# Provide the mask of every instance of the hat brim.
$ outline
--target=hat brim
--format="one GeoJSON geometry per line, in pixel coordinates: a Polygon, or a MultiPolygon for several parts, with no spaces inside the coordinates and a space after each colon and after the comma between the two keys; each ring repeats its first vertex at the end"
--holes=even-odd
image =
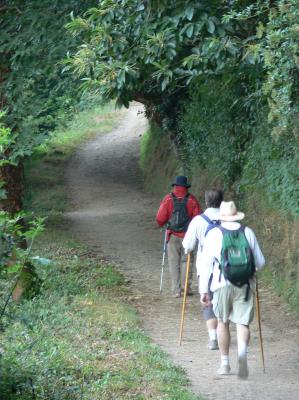
{"type": "Polygon", "coordinates": [[[222,221],[227,222],[232,222],[239,221],[245,218],[245,214],[241,212],[237,212],[236,214],[232,215],[219,215],[219,219],[222,221]]]}

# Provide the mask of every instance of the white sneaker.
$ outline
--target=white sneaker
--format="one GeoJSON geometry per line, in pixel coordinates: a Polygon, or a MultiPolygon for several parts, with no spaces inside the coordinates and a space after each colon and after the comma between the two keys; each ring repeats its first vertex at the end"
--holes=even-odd
{"type": "Polygon", "coordinates": [[[217,340],[209,340],[208,347],[209,350],[217,350],[219,349],[217,340]]]}
{"type": "Polygon", "coordinates": [[[219,369],[217,370],[217,374],[220,375],[229,375],[231,370],[230,366],[228,365],[221,365],[219,369]]]}
{"type": "Polygon", "coordinates": [[[238,358],[238,378],[241,379],[246,379],[248,378],[249,372],[247,362],[247,357],[245,356],[238,358]]]}

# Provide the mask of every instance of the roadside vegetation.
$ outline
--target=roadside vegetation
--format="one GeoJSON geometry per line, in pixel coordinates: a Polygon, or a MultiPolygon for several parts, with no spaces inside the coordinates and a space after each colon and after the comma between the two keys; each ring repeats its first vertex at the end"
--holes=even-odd
{"type": "Polygon", "coordinates": [[[271,281],[285,299],[297,309],[299,304],[299,267],[298,263],[299,221],[299,168],[298,100],[299,76],[298,47],[299,31],[299,9],[297,0],[256,1],[252,0],[223,2],[212,0],[199,2],[194,0],[144,1],[121,0],[114,2],[101,2],[83,17],[74,18],[67,26],[76,39],[81,38],[81,44],[70,57],[68,65],[76,76],[85,78],[84,88],[95,89],[105,97],[126,105],[133,100],[141,101],[152,124],[152,142],[148,141],[149,150],[158,149],[152,160],[147,156],[145,172],[146,185],[159,190],[163,187],[161,177],[151,180],[150,170],[156,161],[169,179],[172,172],[189,174],[196,194],[202,196],[204,189],[213,185],[224,187],[227,198],[233,197],[247,214],[246,222],[253,226],[262,244],[272,276],[271,281]],[[176,167],[173,158],[178,158],[176,167]]]}
{"type": "MultiPolygon", "coordinates": [[[[299,315],[298,257],[299,227],[298,220],[289,213],[274,207],[272,202],[266,197],[263,190],[254,189],[250,186],[239,192],[231,185],[226,185],[219,175],[215,175],[213,164],[219,171],[221,165],[225,172],[225,167],[221,162],[221,158],[217,159],[217,155],[211,156],[209,168],[203,168],[197,163],[190,163],[178,162],[169,138],[157,133],[157,127],[143,136],[143,142],[142,146],[144,155],[141,164],[145,181],[145,186],[149,192],[160,197],[169,190],[169,184],[177,174],[186,173],[192,180],[192,191],[204,206],[204,189],[214,186],[225,187],[225,200],[235,199],[239,209],[245,212],[246,216],[244,223],[252,227],[256,233],[266,258],[266,268],[261,273],[263,283],[269,285],[290,307],[294,311],[299,315]],[[155,173],[157,164],[159,167],[159,174],[155,173]],[[163,141],[164,151],[160,146],[163,141]]],[[[194,120],[197,120],[198,108],[194,112],[194,120]]],[[[194,156],[199,154],[194,150],[194,156]]],[[[193,127],[199,126],[194,123],[193,127]]]]}
{"type": "MultiPolygon", "coordinates": [[[[198,191],[213,184],[221,185],[242,206],[260,237],[264,238],[264,248],[274,278],[284,282],[282,293],[291,304],[298,303],[299,270],[297,245],[299,236],[298,177],[298,111],[299,65],[298,61],[299,9],[297,0],[258,1],[172,0],[167,1],[117,0],[113,1],[81,0],[41,1],[1,0],[1,59],[0,100],[3,124],[10,130],[12,138],[1,155],[5,161],[13,157],[13,164],[0,164],[0,207],[11,216],[23,209],[23,159],[32,156],[32,150],[39,144],[43,144],[57,124],[75,112],[83,97],[92,93],[103,99],[127,106],[134,100],[143,103],[153,128],[160,160],[166,161],[165,173],[170,176],[170,171],[183,172],[194,177],[194,188],[198,177],[198,191]]],[[[156,190],[162,190],[162,178],[156,180],[156,190]]],[[[32,264],[29,271],[34,275],[32,264]]]]}
{"type": "MultiPolygon", "coordinates": [[[[108,124],[105,129],[113,126],[113,118],[87,114],[82,130],[78,125],[50,134],[91,100],[90,95],[126,106],[133,100],[144,104],[152,128],[144,138],[141,163],[144,169],[146,188],[157,194],[169,189],[169,182],[176,173],[187,173],[193,184],[192,189],[202,200],[204,188],[217,185],[225,189],[227,199],[233,197],[246,214],[246,222],[255,229],[267,258],[268,272],[264,277],[295,310],[299,310],[299,244],[298,167],[299,65],[298,61],[299,11],[297,0],[258,1],[172,0],[167,1],[117,0],[43,0],[0,0],[0,76],[0,270],[4,307],[2,311],[3,341],[3,366],[8,384],[5,388],[7,398],[62,398],[58,388],[65,387],[65,398],[83,397],[88,392],[86,387],[93,379],[101,386],[105,380],[113,382],[113,373],[99,376],[95,370],[84,380],[80,372],[72,372],[76,379],[76,393],[67,394],[68,382],[75,382],[72,377],[60,380],[50,359],[37,358],[45,354],[57,357],[63,352],[49,345],[36,351],[36,361],[28,362],[40,340],[31,341],[29,331],[35,329],[35,322],[44,319],[45,323],[37,324],[40,337],[48,337],[41,327],[51,327],[50,315],[57,313],[46,297],[54,299],[47,288],[47,278],[54,296],[72,298],[74,281],[70,278],[70,294],[61,293],[62,287],[50,283],[60,256],[65,257],[56,272],[66,277],[68,261],[74,261],[68,248],[63,246],[65,234],[62,213],[67,207],[67,199],[63,183],[63,170],[74,149],[84,137],[92,137],[94,131],[88,120],[108,124]],[[36,212],[38,217],[48,217],[46,233],[36,240],[43,227],[43,219],[37,220],[22,212],[23,208],[36,212]],[[13,372],[8,363],[9,342],[15,349],[13,372]],[[52,237],[55,245],[44,255],[42,242],[52,237]],[[20,338],[29,346],[30,354],[23,356],[20,338]],[[21,317],[31,306],[34,310],[28,319],[21,317]],[[56,385],[51,393],[45,389],[50,381],[56,385]],[[16,274],[20,275],[15,288],[12,279],[16,274]],[[18,305],[10,302],[9,293],[16,302],[25,299],[18,305]],[[50,365],[50,370],[39,375],[45,365],[50,365]],[[47,257],[54,259],[51,266],[47,266],[47,257]],[[19,342],[12,340],[16,331],[19,342]],[[34,293],[40,296],[27,301],[34,293]]],[[[156,382],[154,397],[175,396],[153,378],[152,383],[156,382]]],[[[122,278],[112,278],[115,269],[108,267],[104,287],[122,278]]],[[[77,365],[74,360],[75,345],[72,341],[70,363],[60,365],[77,365]]],[[[91,267],[90,273],[102,263],[88,256],[97,265],[91,267]]],[[[74,250],[74,256],[82,258],[81,250],[74,250]]],[[[127,396],[119,383],[119,396],[127,396]]],[[[99,289],[91,285],[90,291],[97,294],[99,289]]],[[[67,335],[59,332],[55,341],[67,335]]],[[[66,313],[63,319],[77,317],[66,313]]],[[[189,394],[180,394],[178,398],[188,398],[189,394]]],[[[170,390],[181,390],[172,385],[170,390]]],[[[81,333],[80,321],[76,322],[81,333]]]]}
{"type": "Polygon", "coordinates": [[[122,115],[122,110],[116,114],[114,104],[111,103],[106,105],[96,105],[91,109],[79,112],[66,126],[62,126],[50,135],[48,139],[35,149],[34,153],[26,162],[25,174],[26,178],[26,185],[25,208],[29,209],[40,214],[46,213],[47,215],[60,213],[66,210],[67,204],[67,195],[65,190],[64,173],[66,165],[74,151],[81,142],[92,138],[97,134],[110,131],[122,115]]]}
{"type": "MultiPolygon", "coordinates": [[[[63,170],[78,144],[98,133],[114,127],[122,113],[113,111],[113,105],[79,114],[72,123],[65,128],[56,130],[44,145],[40,146],[26,165],[26,177],[28,182],[26,200],[26,209],[47,217],[46,231],[37,237],[32,254],[46,258],[50,263],[36,265],[36,272],[39,282],[39,294],[31,299],[25,299],[19,304],[9,301],[8,307],[1,319],[1,342],[0,387],[1,399],[10,400],[43,399],[47,400],[88,399],[147,399],[192,400],[199,399],[187,390],[188,382],[182,369],[175,367],[166,355],[146,337],[140,329],[137,315],[127,303],[130,294],[123,277],[114,266],[110,265],[74,239],[68,231],[62,213],[68,208],[67,195],[63,185],[63,170]]],[[[3,299],[9,289],[9,280],[0,280],[3,299]]]]}

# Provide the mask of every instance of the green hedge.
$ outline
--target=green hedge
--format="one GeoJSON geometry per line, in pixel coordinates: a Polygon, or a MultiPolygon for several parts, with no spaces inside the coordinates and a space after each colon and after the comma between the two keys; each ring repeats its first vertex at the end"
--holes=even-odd
{"type": "Polygon", "coordinates": [[[248,91],[251,83],[241,75],[216,77],[198,83],[192,88],[191,102],[187,102],[180,121],[180,139],[191,168],[198,167],[209,170],[211,176],[215,177],[227,188],[233,189],[238,195],[244,195],[248,192],[259,190],[263,191],[269,205],[285,213],[290,214],[295,218],[299,216],[299,206],[298,202],[299,188],[298,150],[298,138],[292,129],[277,139],[271,137],[271,128],[267,121],[268,108],[262,98],[254,98],[248,91]]]}

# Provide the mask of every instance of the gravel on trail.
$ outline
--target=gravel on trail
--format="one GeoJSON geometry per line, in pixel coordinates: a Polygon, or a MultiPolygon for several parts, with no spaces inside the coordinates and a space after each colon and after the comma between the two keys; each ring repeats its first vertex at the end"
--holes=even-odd
{"type": "MultiPolygon", "coordinates": [[[[299,322],[280,302],[271,291],[262,286],[260,294],[266,373],[263,373],[257,324],[253,323],[251,329],[251,342],[248,355],[250,375],[247,381],[240,381],[236,374],[236,332],[232,326],[231,362],[232,372],[230,376],[217,377],[216,372],[219,365],[220,356],[218,351],[207,350],[207,336],[205,324],[201,316],[198,294],[188,297],[182,345],[179,347],[179,330],[181,317],[182,299],[174,299],[170,293],[167,260],[164,276],[163,293],[159,293],[163,240],[163,232],[155,225],[155,215],[161,199],[153,198],[142,190],[142,176],[138,165],[140,138],[147,128],[147,122],[139,105],[133,105],[125,114],[117,128],[80,146],[71,160],[66,171],[66,181],[72,209],[65,215],[75,236],[90,247],[93,251],[119,266],[130,286],[131,295],[128,300],[138,311],[144,331],[169,354],[175,363],[185,369],[191,382],[191,390],[207,399],[224,400],[299,400],[299,322]]],[[[194,278],[193,290],[197,294],[197,285],[194,278]]]]}

